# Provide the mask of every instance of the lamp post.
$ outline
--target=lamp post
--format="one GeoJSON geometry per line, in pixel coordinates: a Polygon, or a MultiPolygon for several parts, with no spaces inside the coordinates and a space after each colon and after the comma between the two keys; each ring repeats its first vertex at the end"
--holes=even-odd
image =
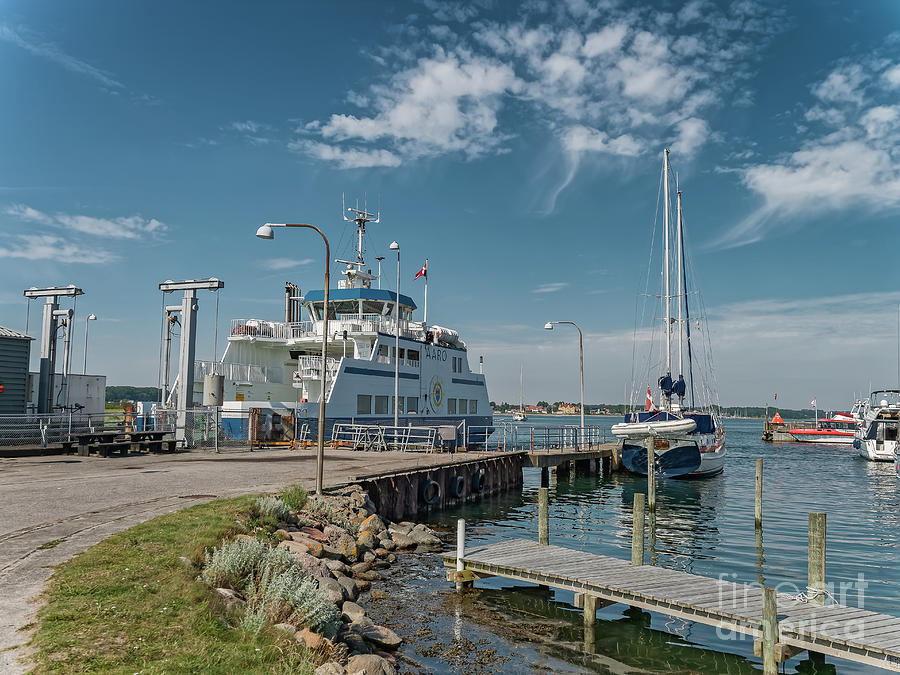
{"type": "Polygon", "coordinates": [[[91,313],[86,317],[85,324],[84,354],[83,361],[83,374],[86,374],[87,353],[88,349],[88,330],[89,322],[98,318],[95,314],[91,313]]]}
{"type": "Polygon", "coordinates": [[[317,461],[316,494],[322,494],[323,487],[324,443],[325,416],[326,404],[326,381],[327,369],[326,365],[328,336],[328,311],[330,276],[329,270],[330,252],[329,242],[322,231],[313,225],[305,224],[283,224],[267,223],[257,229],[256,236],[263,239],[274,239],[274,227],[303,228],[312,229],[322,237],[326,249],[325,258],[324,293],[322,339],[321,388],[319,407],[317,443],[317,461]]]}
{"type": "Polygon", "coordinates": [[[399,338],[400,326],[399,303],[400,277],[400,248],[398,242],[394,241],[390,244],[389,249],[397,252],[397,281],[395,301],[395,343],[394,362],[395,366],[394,379],[394,433],[396,438],[396,429],[399,425],[399,338]]]}
{"type": "Polygon", "coordinates": [[[569,321],[552,321],[545,324],[544,328],[548,330],[553,330],[553,324],[567,324],[572,325],[578,330],[579,336],[579,358],[580,380],[580,391],[581,401],[580,414],[581,436],[583,437],[585,428],[584,413],[584,388],[583,365],[583,337],[581,329],[575,322],[569,321]]]}

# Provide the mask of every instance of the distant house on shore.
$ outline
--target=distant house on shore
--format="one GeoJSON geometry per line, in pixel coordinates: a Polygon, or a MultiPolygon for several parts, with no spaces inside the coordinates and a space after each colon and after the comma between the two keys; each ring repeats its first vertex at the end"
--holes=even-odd
{"type": "Polygon", "coordinates": [[[572,415],[579,414],[580,408],[578,404],[573,404],[563,403],[558,406],[557,410],[557,414],[568,415],[572,415]]]}

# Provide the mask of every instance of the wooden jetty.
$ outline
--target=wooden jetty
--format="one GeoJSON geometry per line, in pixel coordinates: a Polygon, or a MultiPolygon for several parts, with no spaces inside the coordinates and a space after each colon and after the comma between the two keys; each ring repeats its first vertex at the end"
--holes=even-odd
{"type": "MultiPolygon", "coordinates": [[[[447,575],[461,589],[479,579],[492,576],[533,583],[576,592],[576,603],[584,608],[585,640],[592,642],[597,606],[619,603],[709,625],[726,631],[754,636],[754,652],[764,658],[764,673],[777,673],[777,663],[803,651],[832,656],[900,673],[900,617],[834,604],[824,605],[824,514],[810,514],[810,573],[806,593],[794,596],[759,586],[705,577],[669,569],[643,565],[643,542],[634,543],[632,561],[547,544],[546,490],[541,489],[540,542],[518,539],[465,549],[464,521],[460,518],[456,553],[442,554],[446,565],[455,569],[447,575]]],[[[635,513],[643,525],[643,494],[635,513]]]]}

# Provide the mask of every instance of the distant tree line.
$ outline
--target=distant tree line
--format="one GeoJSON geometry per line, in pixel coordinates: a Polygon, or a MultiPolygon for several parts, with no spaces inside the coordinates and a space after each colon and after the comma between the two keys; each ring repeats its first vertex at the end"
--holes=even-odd
{"type": "MultiPolygon", "coordinates": [[[[767,409],[770,420],[777,411],[783,419],[812,419],[817,412],[812,409],[790,409],[760,406],[728,406],[716,408],[721,416],[730,417],[766,418],[767,409]]],[[[595,404],[585,403],[585,414],[600,414],[623,415],[631,409],[628,405],[607,403],[595,404]]],[[[520,404],[504,402],[497,403],[491,402],[494,411],[498,413],[508,413],[518,409],[520,404]]],[[[555,413],[564,402],[560,401],[552,403],[545,401],[538,401],[536,405],[545,409],[550,413],[555,413]]],[[[828,413],[820,409],[818,417],[823,417],[828,413]]]]}
{"type": "Polygon", "coordinates": [[[113,386],[106,386],[106,399],[107,403],[118,403],[122,401],[159,401],[160,389],[156,387],[113,386]]]}

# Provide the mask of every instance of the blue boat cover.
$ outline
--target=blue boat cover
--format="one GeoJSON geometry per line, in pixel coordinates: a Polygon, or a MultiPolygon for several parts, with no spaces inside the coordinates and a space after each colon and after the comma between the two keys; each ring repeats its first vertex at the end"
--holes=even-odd
{"type": "MultiPolygon", "coordinates": [[[[357,288],[350,289],[329,289],[329,301],[346,300],[370,300],[395,302],[396,292],[385,289],[357,288]]],[[[305,295],[304,300],[308,302],[321,302],[324,298],[324,292],[321,290],[310,290],[305,295]]],[[[414,309],[417,307],[412,298],[401,293],[399,296],[399,301],[401,305],[414,309]]]]}

